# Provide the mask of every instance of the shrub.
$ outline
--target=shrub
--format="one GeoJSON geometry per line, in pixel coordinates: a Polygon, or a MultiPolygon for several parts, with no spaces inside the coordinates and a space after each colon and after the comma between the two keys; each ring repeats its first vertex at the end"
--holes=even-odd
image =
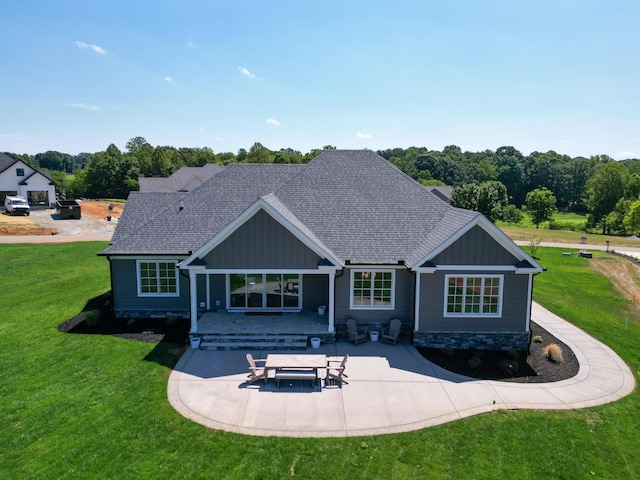
{"type": "Polygon", "coordinates": [[[98,310],[92,310],[84,312],[84,321],[87,326],[91,328],[95,326],[100,322],[101,318],[101,312],[98,310]]]}
{"type": "Polygon", "coordinates": [[[177,326],[179,322],[177,318],[173,317],[169,317],[167,318],[166,319],[166,325],[169,327],[173,327],[177,326]]]}
{"type": "Polygon", "coordinates": [[[513,349],[507,351],[506,355],[507,359],[512,360],[517,360],[520,358],[520,354],[517,350],[513,349]]]}
{"type": "Polygon", "coordinates": [[[482,362],[481,356],[475,355],[469,359],[468,362],[469,367],[473,370],[477,370],[480,366],[482,362]]]}
{"type": "Polygon", "coordinates": [[[544,357],[551,361],[555,363],[563,363],[563,353],[562,349],[559,345],[555,344],[549,344],[544,348],[542,353],[544,357]]]}
{"type": "Polygon", "coordinates": [[[519,362],[515,360],[505,359],[504,359],[500,361],[499,367],[500,367],[502,371],[509,375],[513,375],[518,372],[519,368],[519,362]]]}
{"type": "Polygon", "coordinates": [[[575,222],[565,221],[565,222],[553,220],[549,222],[549,230],[563,230],[576,231],[580,231],[584,232],[587,228],[586,222],[577,223],[575,222]]]}
{"type": "Polygon", "coordinates": [[[452,358],[454,355],[455,354],[454,349],[449,346],[447,346],[443,349],[442,353],[444,357],[448,358],[452,358]]]}
{"type": "Polygon", "coordinates": [[[538,335],[536,335],[535,337],[534,335],[533,342],[536,343],[542,343],[542,336],[538,335]]]}
{"type": "Polygon", "coordinates": [[[536,258],[536,254],[538,250],[540,242],[540,240],[539,239],[535,237],[531,237],[528,245],[530,254],[534,259],[536,258]]]}

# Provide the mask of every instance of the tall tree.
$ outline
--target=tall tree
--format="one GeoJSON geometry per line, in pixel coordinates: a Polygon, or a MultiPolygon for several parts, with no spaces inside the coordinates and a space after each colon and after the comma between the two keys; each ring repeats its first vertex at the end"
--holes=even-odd
{"type": "Polygon", "coordinates": [[[490,181],[479,184],[467,184],[453,189],[452,198],[452,204],[457,207],[477,211],[483,214],[492,222],[502,219],[503,209],[507,206],[508,202],[506,187],[502,183],[495,181],[490,181]]]}
{"type": "Polygon", "coordinates": [[[252,163],[272,163],[271,155],[269,150],[260,143],[256,142],[250,149],[247,158],[247,162],[252,163]]]}
{"type": "Polygon", "coordinates": [[[625,196],[625,192],[629,178],[629,173],[623,165],[614,161],[610,161],[596,171],[587,183],[588,201],[590,212],[588,223],[593,226],[598,225],[602,227],[602,233],[604,234],[607,228],[605,220],[608,214],[614,211],[618,201],[625,196]]]}
{"type": "Polygon", "coordinates": [[[556,199],[552,192],[544,187],[543,188],[534,190],[527,193],[525,203],[525,210],[532,218],[533,222],[536,226],[538,230],[540,223],[552,220],[554,213],[557,211],[556,206],[556,199]]]}

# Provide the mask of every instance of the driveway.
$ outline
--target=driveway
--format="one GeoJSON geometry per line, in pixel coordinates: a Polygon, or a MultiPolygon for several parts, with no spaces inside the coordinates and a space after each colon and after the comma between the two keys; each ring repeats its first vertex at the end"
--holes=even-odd
{"type": "MultiPolygon", "coordinates": [[[[635,388],[635,378],[630,369],[610,348],[535,303],[532,316],[536,322],[573,349],[580,363],[579,373],[571,379],[547,384],[525,384],[471,379],[447,371],[427,361],[411,345],[403,344],[396,346],[371,341],[357,346],[344,342],[323,346],[313,352],[339,357],[350,354],[347,364],[348,385],[290,391],[258,382],[252,386],[245,383],[247,372],[246,352],[188,350],[171,373],[168,384],[168,397],[172,406],[185,417],[208,427],[237,433],[264,436],[315,437],[338,437],[396,433],[416,430],[500,409],[568,409],[583,408],[613,402],[631,393],[635,388]]],[[[268,352],[253,352],[255,357],[264,358],[268,352]]]]}
{"type": "Polygon", "coordinates": [[[113,216],[110,222],[106,218],[108,211],[105,205],[104,216],[95,214],[95,204],[107,202],[83,202],[84,211],[80,219],[61,219],[59,215],[55,209],[36,209],[32,210],[29,217],[15,217],[3,215],[2,220],[7,223],[15,223],[17,228],[27,223],[56,231],[56,235],[0,235],[0,244],[15,243],[63,243],[81,241],[110,241],[117,224],[118,218],[113,216]]]}

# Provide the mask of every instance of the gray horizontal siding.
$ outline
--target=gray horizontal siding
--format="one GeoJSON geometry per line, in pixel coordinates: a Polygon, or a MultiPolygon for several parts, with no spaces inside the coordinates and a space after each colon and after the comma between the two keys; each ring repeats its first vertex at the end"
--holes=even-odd
{"type": "Polygon", "coordinates": [[[513,272],[454,272],[438,271],[432,274],[421,274],[419,331],[439,331],[452,332],[456,331],[497,332],[521,332],[525,330],[527,313],[528,297],[528,285],[529,275],[517,275],[513,272]],[[444,317],[444,308],[445,275],[449,274],[491,275],[500,274],[504,275],[502,314],[501,318],[473,317],[444,317]]]}
{"type": "Polygon", "coordinates": [[[475,226],[445,250],[436,256],[432,261],[437,265],[514,265],[519,261],[501,246],[495,239],[479,226],[475,226]]]}
{"type": "MultiPolygon", "coordinates": [[[[335,318],[336,324],[346,323],[347,318],[353,318],[359,323],[385,323],[394,318],[398,318],[405,324],[409,326],[413,325],[414,300],[413,292],[415,287],[414,280],[414,275],[406,269],[395,269],[395,302],[393,310],[352,310],[350,307],[350,277],[351,273],[349,269],[345,269],[344,274],[336,278],[336,293],[335,298],[336,314],[335,318]]],[[[371,269],[384,269],[384,267],[373,268],[371,269]]]]}
{"type": "Polygon", "coordinates": [[[313,269],[317,268],[320,257],[289,232],[286,228],[264,211],[260,210],[219,245],[204,257],[208,268],[217,269],[313,269]]]}
{"type": "Polygon", "coordinates": [[[164,312],[189,310],[189,285],[188,278],[178,273],[180,297],[139,297],[137,291],[137,282],[136,259],[111,259],[111,272],[112,278],[114,311],[141,312],[146,312],[145,316],[152,312],[156,312],[160,313],[164,312]]]}

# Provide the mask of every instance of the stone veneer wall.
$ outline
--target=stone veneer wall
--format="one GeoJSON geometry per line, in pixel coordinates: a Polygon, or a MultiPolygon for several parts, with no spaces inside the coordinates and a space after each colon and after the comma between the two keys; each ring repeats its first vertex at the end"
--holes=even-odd
{"type": "Polygon", "coordinates": [[[167,310],[163,311],[153,310],[114,310],[114,314],[116,318],[175,318],[190,319],[190,310],[181,310],[171,311],[167,310]]]}
{"type": "Polygon", "coordinates": [[[413,332],[414,346],[433,348],[469,349],[488,350],[509,350],[514,349],[520,351],[525,351],[529,349],[530,332],[521,332],[517,333],[509,332],[413,332]]]}

